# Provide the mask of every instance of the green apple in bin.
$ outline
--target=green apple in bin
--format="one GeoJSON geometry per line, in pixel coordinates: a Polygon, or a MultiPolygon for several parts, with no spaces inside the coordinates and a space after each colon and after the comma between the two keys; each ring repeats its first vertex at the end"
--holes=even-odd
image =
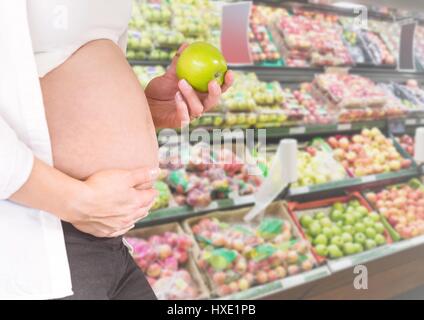
{"type": "Polygon", "coordinates": [[[219,50],[210,44],[205,42],[195,42],[184,49],[177,61],[176,72],[179,79],[184,79],[196,90],[203,93],[208,92],[208,86],[209,82],[215,79],[221,87],[224,82],[224,78],[227,71],[227,65],[223,56],[219,50]]]}

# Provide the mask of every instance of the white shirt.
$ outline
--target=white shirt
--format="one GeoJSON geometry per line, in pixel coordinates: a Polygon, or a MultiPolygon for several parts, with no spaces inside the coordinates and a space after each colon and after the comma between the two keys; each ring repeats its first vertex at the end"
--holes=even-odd
{"type": "Polygon", "coordinates": [[[40,78],[65,61],[76,51],[82,46],[90,41],[98,39],[107,39],[111,40],[119,45],[124,52],[126,48],[126,33],[131,15],[131,0],[27,0],[28,10],[28,18],[35,57],[40,78]]]}
{"type": "MultiPolygon", "coordinates": [[[[60,220],[52,214],[14,204],[6,200],[27,181],[32,168],[34,156],[52,165],[52,153],[36,65],[30,36],[27,13],[27,0],[15,0],[13,1],[0,1],[0,41],[1,45],[0,56],[0,299],[53,299],[72,295],[72,286],[63,233],[60,220]]],[[[36,0],[42,2],[46,0],[36,0]]]]}

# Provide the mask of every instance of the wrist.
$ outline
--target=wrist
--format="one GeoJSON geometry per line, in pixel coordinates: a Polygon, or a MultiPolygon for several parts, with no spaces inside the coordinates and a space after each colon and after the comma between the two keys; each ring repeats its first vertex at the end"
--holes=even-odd
{"type": "Polygon", "coordinates": [[[67,193],[65,194],[64,205],[65,211],[62,220],[73,224],[81,221],[89,215],[90,209],[90,203],[92,203],[93,195],[91,190],[85,182],[77,180],[75,180],[70,186],[67,193]]]}

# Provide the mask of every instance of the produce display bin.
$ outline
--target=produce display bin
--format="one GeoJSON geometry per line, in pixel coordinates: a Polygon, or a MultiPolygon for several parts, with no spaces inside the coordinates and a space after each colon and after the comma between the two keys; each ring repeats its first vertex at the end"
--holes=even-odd
{"type": "MultiPolygon", "coordinates": [[[[133,230],[127,233],[125,237],[130,237],[146,239],[151,236],[163,234],[166,232],[173,232],[179,234],[184,234],[184,231],[178,223],[168,223],[170,224],[165,224],[151,227],[139,228],[133,230]]],[[[200,293],[197,299],[207,299],[211,296],[209,290],[204,282],[203,278],[196,265],[194,261],[193,253],[190,251],[188,260],[184,266],[190,274],[195,282],[198,288],[200,293]]],[[[195,243],[193,238],[193,244],[195,243]]]]}
{"type": "MultiPolygon", "coordinates": [[[[373,211],[373,209],[366,200],[362,197],[360,193],[355,192],[344,196],[302,203],[296,202],[290,202],[287,204],[287,208],[293,220],[296,224],[303,238],[308,239],[304,229],[299,220],[300,216],[305,215],[309,215],[311,216],[318,212],[323,212],[329,217],[331,205],[337,202],[346,203],[352,200],[358,200],[361,205],[368,209],[369,213],[373,211]]],[[[311,249],[317,260],[321,264],[327,263],[331,271],[336,272],[355,265],[364,263],[371,260],[379,258],[389,253],[387,249],[392,242],[392,239],[387,230],[384,230],[384,235],[386,240],[386,244],[366,251],[349,256],[345,256],[334,260],[318,255],[314,246],[311,249]]]]}
{"type": "MultiPolygon", "coordinates": [[[[325,266],[316,266],[314,269],[265,284],[253,287],[245,291],[239,292],[232,295],[223,297],[226,299],[252,299],[271,294],[273,292],[281,291],[306,282],[309,281],[313,281],[329,275],[329,269],[325,266]]],[[[221,222],[230,223],[244,224],[243,219],[245,215],[249,212],[250,208],[241,209],[232,211],[220,211],[212,213],[202,217],[196,217],[188,219],[183,222],[183,226],[185,231],[195,237],[192,230],[192,226],[204,218],[218,218],[221,222]]],[[[292,225],[293,234],[296,239],[302,239],[301,233],[299,231],[296,227],[287,211],[283,202],[274,202],[266,208],[263,214],[257,219],[261,219],[264,217],[275,217],[283,219],[292,225]]],[[[213,294],[217,294],[217,288],[208,275],[204,274],[205,281],[208,283],[210,289],[213,294]]],[[[195,257],[200,257],[200,248],[197,242],[193,252],[195,257]]],[[[314,259],[311,252],[307,253],[314,259]]],[[[256,220],[254,223],[259,224],[256,220]]]]}

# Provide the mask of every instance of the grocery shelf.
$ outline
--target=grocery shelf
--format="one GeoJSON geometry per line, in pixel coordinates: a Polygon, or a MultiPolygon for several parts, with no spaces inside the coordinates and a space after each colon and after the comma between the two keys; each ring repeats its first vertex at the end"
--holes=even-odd
{"type": "Polygon", "coordinates": [[[305,281],[286,290],[275,291],[261,297],[263,299],[276,299],[280,300],[287,299],[389,299],[403,293],[421,286],[424,284],[424,274],[421,267],[424,263],[424,246],[422,238],[412,241],[407,240],[387,246],[385,254],[362,264],[367,267],[368,275],[368,290],[357,290],[353,285],[354,280],[357,275],[354,271],[354,264],[338,271],[331,271],[330,275],[313,281],[305,281]]]}
{"type": "Polygon", "coordinates": [[[250,205],[254,203],[255,199],[253,195],[243,196],[236,198],[231,198],[213,201],[210,205],[204,208],[195,208],[188,206],[182,206],[167,208],[156,210],[151,212],[149,216],[143,219],[143,220],[136,224],[136,228],[152,225],[165,223],[173,221],[177,221],[185,219],[193,216],[206,214],[216,210],[226,210],[245,206],[250,205]]]}

